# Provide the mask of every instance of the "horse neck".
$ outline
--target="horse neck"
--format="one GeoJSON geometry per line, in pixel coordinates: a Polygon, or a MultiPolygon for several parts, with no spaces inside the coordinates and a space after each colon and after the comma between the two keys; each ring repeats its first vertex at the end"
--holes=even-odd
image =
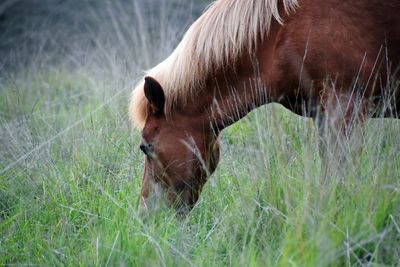
{"type": "Polygon", "coordinates": [[[274,23],[271,28],[268,38],[259,41],[257,45],[258,48],[253,55],[246,53],[238,60],[235,68],[221,71],[207,82],[204,90],[202,90],[201,97],[197,98],[193,105],[199,109],[206,106],[206,121],[212,122],[213,127],[219,131],[227,127],[241,119],[254,109],[270,101],[274,101],[271,89],[274,85],[274,79],[268,71],[268,67],[272,61],[272,56],[281,27],[278,23],[274,23]]]}
{"type": "Polygon", "coordinates": [[[209,119],[214,127],[221,130],[236,122],[248,114],[253,109],[266,103],[266,91],[257,73],[251,74],[246,72],[241,73],[237,72],[236,73],[224,74],[215,84],[207,87],[213,89],[212,96],[207,114],[209,119]]]}
{"type": "Polygon", "coordinates": [[[188,102],[179,109],[172,118],[173,121],[178,121],[180,125],[184,125],[188,128],[198,128],[205,130],[211,126],[212,130],[211,132],[218,133],[225,128],[239,120],[248,114],[253,109],[266,103],[266,99],[267,91],[260,80],[259,75],[254,73],[253,67],[245,64],[246,68],[237,69],[237,71],[228,71],[222,72],[210,79],[199,93],[193,95],[188,98],[188,102]]]}

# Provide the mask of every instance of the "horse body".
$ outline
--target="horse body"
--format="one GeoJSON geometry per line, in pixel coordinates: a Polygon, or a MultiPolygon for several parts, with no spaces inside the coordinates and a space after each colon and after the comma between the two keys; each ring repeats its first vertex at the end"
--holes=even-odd
{"type": "MultiPolygon", "coordinates": [[[[281,104],[300,115],[315,116],[316,107],[324,107],[323,103],[335,94],[350,97],[354,97],[359,93],[366,99],[375,101],[369,106],[372,108],[377,106],[380,97],[388,82],[388,77],[398,65],[400,57],[400,45],[399,41],[400,31],[400,18],[391,12],[396,4],[399,8],[400,1],[389,1],[382,3],[375,1],[323,1],[310,0],[302,1],[295,14],[286,14],[284,25],[275,25],[280,29],[275,38],[277,44],[271,56],[265,55],[262,49],[258,58],[262,60],[262,72],[263,81],[269,89],[270,100],[281,104]]],[[[270,46],[273,42],[266,42],[263,47],[270,46]]]]}
{"type": "MultiPolygon", "coordinates": [[[[141,149],[146,153],[145,173],[142,192],[143,204],[149,203],[149,195],[157,186],[171,204],[191,207],[195,203],[208,176],[215,170],[219,158],[218,135],[226,127],[237,121],[256,107],[272,102],[280,103],[297,114],[318,119],[318,114],[323,114],[323,120],[328,120],[334,125],[340,121],[347,127],[355,111],[363,121],[368,115],[380,115],[377,110],[400,61],[400,17],[392,12],[400,9],[400,1],[356,0],[352,1],[332,0],[321,1],[313,0],[296,1],[292,0],[235,0],[219,0],[194,25],[172,56],[149,73],[149,77],[137,87],[130,108],[130,115],[137,124],[143,124],[141,149]],[[187,87],[180,81],[175,83],[178,89],[164,80],[168,77],[168,67],[172,67],[172,75],[181,75],[174,63],[180,63],[200,77],[198,83],[192,82],[188,69],[182,69],[184,82],[188,78],[187,87]],[[230,29],[224,31],[216,27],[226,27],[226,21],[232,22],[233,12],[239,12],[240,8],[247,8],[244,22],[251,24],[248,29],[241,29],[242,25],[238,22],[230,29]],[[258,12],[262,8],[269,20],[266,27],[258,25],[264,21],[251,21],[252,12],[258,12]],[[250,29],[251,40],[240,42],[241,46],[237,47],[231,42],[245,31],[250,29]],[[223,36],[210,36],[211,42],[202,38],[201,27],[223,36]],[[206,20],[212,21],[213,25],[206,24],[206,20]],[[257,9],[251,9],[263,2],[257,9]],[[203,50],[206,59],[201,58],[203,50]],[[220,44],[212,38],[218,38],[220,44]],[[138,112],[142,121],[138,121],[138,112]],[[226,49],[235,50],[231,53],[226,49]]],[[[398,92],[388,92],[393,104],[399,107],[398,92]]],[[[397,116],[397,112],[385,112],[383,116],[397,116]]]]}

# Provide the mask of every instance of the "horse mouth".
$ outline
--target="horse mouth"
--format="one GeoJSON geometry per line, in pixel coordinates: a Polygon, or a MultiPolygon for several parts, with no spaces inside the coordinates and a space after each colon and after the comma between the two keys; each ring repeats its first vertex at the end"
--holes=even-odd
{"type": "Polygon", "coordinates": [[[166,208],[171,208],[175,209],[176,213],[182,215],[186,214],[192,210],[195,202],[192,188],[188,185],[181,187],[175,188],[174,190],[168,189],[164,187],[159,184],[154,184],[152,192],[145,198],[142,195],[139,205],[139,214],[143,215],[144,214],[152,213],[156,212],[161,209],[166,208]]]}

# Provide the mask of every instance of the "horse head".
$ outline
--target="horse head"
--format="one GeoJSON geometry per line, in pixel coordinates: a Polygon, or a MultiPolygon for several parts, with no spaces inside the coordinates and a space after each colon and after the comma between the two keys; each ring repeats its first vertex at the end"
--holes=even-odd
{"type": "Polygon", "coordinates": [[[207,117],[202,114],[180,112],[179,109],[169,116],[165,115],[165,96],[162,86],[153,78],[146,76],[144,86],[144,93],[148,103],[147,117],[142,133],[140,148],[145,155],[145,168],[141,196],[141,207],[145,209],[154,208],[159,200],[165,200],[170,205],[183,212],[190,210],[196,202],[207,179],[216,168],[219,160],[219,144],[218,139],[212,128],[207,117]]]}

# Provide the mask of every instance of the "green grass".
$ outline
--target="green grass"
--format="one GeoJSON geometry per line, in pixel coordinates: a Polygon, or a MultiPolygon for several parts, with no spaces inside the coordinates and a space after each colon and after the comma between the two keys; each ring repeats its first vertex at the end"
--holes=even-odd
{"type": "Polygon", "coordinates": [[[317,144],[317,138],[312,121],[296,116],[276,105],[262,107],[225,131],[222,140],[222,160],[216,172],[208,182],[197,206],[186,218],[177,217],[172,210],[165,208],[146,217],[138,217],[137,208],[144,159],[138,148],[140,134],[130,127],[126,113],[131,84],[105,82],[71,71],[53,70],[29,72],[1,80],[0,88],[0,265],[139,266],[345,266],[395,266],[400,264],[400,123],[394,120],[370,120],[365,128],[363,149],[360,161],[350,166],[343,176],[338,170],[331,170],[327,180],[323,178],[317,144]]]}

